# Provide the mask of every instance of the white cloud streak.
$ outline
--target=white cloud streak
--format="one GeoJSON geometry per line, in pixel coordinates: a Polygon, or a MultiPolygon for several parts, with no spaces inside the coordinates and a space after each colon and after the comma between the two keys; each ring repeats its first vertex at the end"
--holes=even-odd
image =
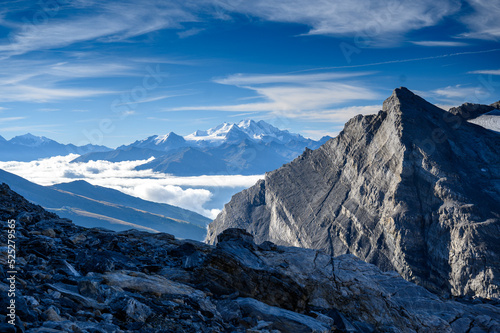
{"type": "MultiPolygon", "coordinates": [[[[440,1],[428,0],[414,1],[410,0],[390,1],[354,0],[346,2],[322,0],[256,0],[252,1],[234,0],[202,0],[194,2],[147,0],[141,2],[129,1],[74,1],[62,7],[41,24],[33,24],[10,22],[4,18],[1,23],[14,29],[10,42],[0,46],[0,52],[7,56],[23,54],[31,51],[61,48],[72,44],[91,41],[105,43],[120,41],[163,29],[183,29],[182,23],[205,21],[211,19],[228,21],[236,13],[255,17],[268,21],[302,24],[309,27],[308,35],[350,36],[359,37],[368,46],[385,46],[398,44],[406,33],[439,24],[443,18],[459,13],[461,5],[459,0],[448,0],[440,1]]],[[[500,36],[500,29],[496,15],[499,4],[484,0],[468,0],[474,10],[474,14],[458,16],[471,30],[463,36],[478,38],[486,36],[500,36]]],[[[180,38],[190,37],[204,30],[194,27],[177,33],[180,38]]]]}
{"type": "Polygon", "coordinates": [[[443,104],[442,108],[449,108],[450,105],[456,106],[468,102],[484,104],[486,102],[485,99],[489,97],[490,93],[482,86],[468,86],[456,85],[454,86],[449,86],[433,90],[429,92],[421,92],[420,95],[429,98],[433,98],[438,101],[438,104],[443,104]]]}
{"type": "Polygon", "coordinates": [[[91,12],[91,15],[73,15],[69,18],[63,18],[63,15],[56,15],[46,20],[45,24],[33,24],[21,23],[17,25],[17,31],[11,38],[11,43],[0,45],[0,51],[8,56],[23,54],[31,51],[60,48],[79,42],[92,41],[108,42],[119,41],[165,28],[181,28],[180,22],[189,22],[196,21],[196,17],[173,2],[145,1],[139,5],[133,1],[112,1],[98,3],[90,2],[92,10],[84,12],[91,12]]]}
{"type": "Polygon", "coordinates": [[[313,82],[335,80],[344,79],[375,74],[375,72],[360,72],[348,73],[333,72],[329,73],[305,74],[300,75],[280,74],[275,75],[261,74],[237,74],[231,75],[225,78],[215,79],[214,82],[227,85],[234,85],[238,86],[263,84],[282,83],[296,83],[313,82]]]}
{"type": "Polygon", "coordinates": [[[16,85],[14,86],[3,86],[0,92],[0,101],[4,102],[19,101],[27,101],[41,103],[66,99],[71,99],[89,97],[107,94],[117,93],[113,91],[86,89],[69,89],[52,87],[48,88],[28,85],[16,85]]]}
{"type": "Polygon", "coordinates": [[[0,124],[2,123],[16,121],[26,119],[26,117],[3,117],[5,118],[0,118],[0,124]]]}
{"type": "MultiPolygon", "coordinates": [[[[353,117],[360,114],[362,115],[375,114],[381,109],[381,105],[369,105],[367,106],[353,106],[341,108],[332,109],[316,111],[310,111],[304,114],[312,121],[325,121],[339,123],[344,123],[353,117]]],[[[292,118],[300,118],[304,115],[300,114],[297,115],[292,114],[288,115],[292,118]]]]}
{"type": "Polygon", "coordinates": [[[293,0],[289,1],[271,0],[238,1],[230,0],[217,0],[218,4],[230,12],[237,12],[254,16],[270,21],[300,23],[311,27],[309,35],[363,36],[366,41],[372,44],[391,44],[406,32],[437,24],[444,17],[457,12],[460,8],[459,1],[450,0],[440,1],[425,0],[417,1],[406,0],[398,1],[376,1],[364,0],[342,1],[306,0],[293,0]]]}
{"type": "Polygon", "coordinates": [[[2,68],[0,68],[0,101],[7,102],[13,102],[17,101],[41,103],[80,98],[85,98],[108,94],[117,93],[106,89],[94,89],[81,86],[74,88],[67,88],[66,81],[74,79],[103,77],[128,76],[133,76],[136,70],[132,65],[102,62],[90,63],[86,61],[74,61],[70,64],[63,62],[32,60],[27,59],[22,61],[11,59],[4,59],[2,68]]]}
{"type": "Polygon", "coordinates": [[[168,109],[164,111],[197,111],[202,110],[236,112],[266,112],[280,117],[299,118],[310,121],[322,120],[343,122],[349,119],[356,108],[361,113],[375,110],[374,106],[331,109],[335,106],[348,102],[357,101],[375,100],[381,98],[376,92],[357,83],[344,82],[346,79],[373,74],[375,72],[359,72],[357,73],[332,73],[298,74],[289,75],[285,74],[253,75],[238,74],[214,80],[218,83],[237,86],[241,88],[254,91],[260,99],[256,102],[228,105],[188,106],[168,109]]]}
{"type": "Polygon", "coordinates": [[[37,125],[17,126],[13,126],[0,128],[0,132],[39,132],[50,133],[54,133],[54,130],[50,130],[50,128],[62,127],[64,125],[60,124],[49,124],[47,125],[37,125]]]}
{"type": "Polygon", "coordinates": [[[468,4],[473,8],[473,12],[471,14],[461,17],[461,21],[467,25],[470,31],[460,35],[461,37],[468,38],[486,39],[493,40],[498,40],[500,37],[500,21],[498,18],[500,11],[500,1],[482,0],[467,0],[468,4]]]}
{"type": "Polygon", "coordinates": [[[469,44],[463,42],[453,41],[413,41],[410,43],[412,43],[416,45],[430,47],[455,47],[468,46],[469,44]]]}
{"type": "Polygon", "coordinates": [[[471,51],[445,54],[434,56],[402,59],[398,59],[380,62],[369,63],[356,65],[352,65],[336,66],[316,68],[309,69],[297,71],[293,73],[299,73],[315,71],[336,70],[342,69],[371,67],[375,66],[386,65],[397,63],[417,62],[420,61],[431,60],[458,56],[479,54],[496,52],[500,51],[500,48],[496,48],[494,49],[471,51]]]}
{"type": "Polygon", "coordinates": [[[457,86],[448,86],[443,88],[437,89],[433,91],[436,95],[442,96],[449,99],[456,98],[464,98],[468,96],[470,96],[476,92],[477,88],[475,87],[463,87],[459,85],[455,85],[457,86]]]}
{"type": "Polygon", "coordinates": [[[469,74],[475,74],[492,75],[500,75],[500,69],[496,69],[498,70],[481,70],[471,71],[467,73],[469,74]]]}
{"type": "Polygon", "coordinates": [[[65,156],[60,156],[29,162],[0,162],[0,168],[20,176],[41,185],[50,185],[82,179],[92,184],[116,189],[128,194],[147,200],[174,205],[197,212],[213,219],[220,210],[216,209],[207,209],[203,206],[212,199],[214,189],[221,188],[249,187],[264,176],[223,176],[176,177],[147,170],[135,171],[135,167],[147,161],[127,161],[123,162],[93,161],[86,163],[68,163],[79,155],[72,154],[65,156]]]}

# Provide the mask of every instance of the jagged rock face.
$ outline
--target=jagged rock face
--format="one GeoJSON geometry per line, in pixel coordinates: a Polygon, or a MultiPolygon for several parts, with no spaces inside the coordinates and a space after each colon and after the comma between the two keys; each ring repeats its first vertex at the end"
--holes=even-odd
{"type": "Polygon", "coordinates": [[[465,103],[458,107],[453,107],[448,111],[453,114],[461,117],[467,120],[476,118],[481,115],[491,111],[495,109],[495,104],[487,105],[478,104],[470,103],[465,103]]]}
{"type": "Polygon", "coordinates": [[[208,243],[216,243],[216,236],[228,227],[242,228],[254,235],[257,242],[271,241],[281,245],[289,245],[323,250],[335,256],[350,253],[385,270],[395,270],[406,279],[443,294],[500,298],[500,152],[500,135],[467,122],[460,116],[439,109],[404,88],[397,89],[384,103],[383,108],[377,115],[357,116],[349,121],[342,132],[315,151],[307,150],[297,159],[270,173],[253,187],[235,195],[209,227],[207,238],[208,243]]]}
{"type": "MultiPolygon", "coordinates": [[[[216,247],[193,241],[181,241],[168,234],[154,234],[133,230],[122,232],[83,228],[29,203],[4,185],[0,185],[0,214],[7,219],[16,219],[17,262],[16,327],[6,323],[4,312],[0,312],[0,331],[33,333],[62,332],[102,333],[119,332],[263,332],[421,332],[494,332],[500,329],[500,311],[496,303],[471,304],[442,300],[425,289],[403,280],[398,274],[387,273],[350,255],[333,258],[321,251],[277,246],[269,242],[256,246],[251,235],[240,229],[230,229],[221,234],[216,247]]],[[[6,267],[6,232],[0,235],[0,267],[6,267]]],[[[0,291],[6,296],[9,288],[4,279],[5,272],[1,269],[0,291]]],[[[1,309],[6,309],[9,299],[2,296],[0,303],[1,309]]]]}

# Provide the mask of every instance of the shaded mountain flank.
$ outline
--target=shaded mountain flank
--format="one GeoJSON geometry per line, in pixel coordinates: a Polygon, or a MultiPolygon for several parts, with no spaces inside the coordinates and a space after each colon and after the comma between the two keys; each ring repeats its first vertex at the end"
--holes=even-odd
{"type": "Polygon", "coordinates": [[[500,309],[494,302],[469,303],[443,300],[424,288],[408,282],[393,272],[386,273],[350,254],[333,258],[322,251],[278,246],[269,242],[256,246],[251,235],[240,229],[229,229],[219,235],[217,246],[186,240],[179,240],[166,233],[155,234],[134,230],[115,232],[98,228],[86,229],[28,202],[4,184],[0,184],[0,218],[4,231],[0,235],[0,290],[6,296],[0,297],[0,332],[48,333],[53,332],[110,333],[128,332],[159,333],[259,332],[264,333],[291,332],[295,333],[362,332],[499,332],[500,309]],[[7,297],[10,285],[6,283],[7,243],[12,218],[15,222],[16,251],[16,318],[5,315],[11,300],[7,297]]]}
{"type": "Polygon", "coordinates": [[[207,243],[217,243],[217,235],[227,228],[243,228],[253,235],[257,243],[268,241],[278,244],[323,250],[332,255],[353,254],[385,271],[395,270],[404,278],[445,296],[478,297],[489,299],[500,299],[500,134],[469,122],[463,115],[468,106],[463,106],[452,112],[445,111],[429,103],[405,88],[398,88],[383,104],[383,108],[377,115],[357,116],[351,119],[339,135],[314,151],[307,149],[299,158],[268,174],[254,186],[235,195],[208,228],[207,243]]]}
{"type": "Polygon", "coordinates": [[[206,226],[211,220],[194,212],[171,205],[152,202],[128,195],[113,189],[93,185],[81,180],[68,183],[57,184],[52,186],[42,186],[31,182],[23,178],[0,169],[0,181],[9,184],[11,188],[33,202],[63,217],[73,220],[76,224],[86,227],[101,227],[116,231],[121,231],[134,228],[151,232],[167,232],[173,234],[177,237],[201,240],[206,236],[206,226]]]}
{"type": "Polygon", "coordinates": [[[14,137],[8,141],[1,137],[0,138],[0,161],[29,161],[61,155],[76,154],[84,154],[96,152],[107,152],[113,149],[103,146],[89,144],[81,146],[77,146],[72,144],[62,144],[48,138],[41,136],[35,136],[29,133],[24,135],[14,137]]]}

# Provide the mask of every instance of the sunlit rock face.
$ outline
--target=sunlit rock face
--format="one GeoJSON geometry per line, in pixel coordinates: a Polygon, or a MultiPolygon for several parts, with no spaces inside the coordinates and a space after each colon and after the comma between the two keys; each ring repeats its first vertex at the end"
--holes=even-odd
{"type": "Polygon", "coordinates": [[[434,106],[405,88],[399,88],[384,102],[382,110],[377,115],[357,116],[351,119],[339,135],[314,151],[307,150],[297,159],[270,173],[253,187],[235,195],[209,227],[207,239],[208,243],[216,243],[216,236],[227,228],[235,227],[245,229],[254,236],[257,243],[269,241],[279,244],[323,250],[332,255],[352,254],[386,271],[395,270],[404,278],[444,295],[473,296],[494,299],[500,298],[500,134],[467,122],[460,112],[451,113],[434,106]]]}

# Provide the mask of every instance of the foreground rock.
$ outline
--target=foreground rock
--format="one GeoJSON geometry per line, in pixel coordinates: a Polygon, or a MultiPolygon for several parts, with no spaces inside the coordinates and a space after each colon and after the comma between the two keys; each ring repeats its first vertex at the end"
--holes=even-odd
{"type": "Polygon", "coordinates": [[[500,135],[468,122],[469,117],[490,112],[494,107],[468,104],[448,112],[436,107],[404,88],[396,89],[384,103],[383,108],[377,115],[357,116],[350,120],[339,135],[314,151],[307,150],[297,159],[270,173],[253,187],[235,195],[209,227],[207,238],[209,243],[216,243],[217,235],[227,228],[242,228],[254,235],[257,242],[270,241],[282,245],[289,245],[323,250],[335,256],[350,253],[386,271],[395,270],[406,279],[443,295],[500,299],[500,135]]]}
{"type": "MultiPolygon", "coordinates": [[[[387,273],[350,255],[334,258],[320,251],[277,246],[269,242],[256,246],[251,235],[242,230],[230,229],[220,235],[216,247],[193,241],[180,241],[167,234],[154,234],[138,231],[112,232],[101,229],[85,229],[29,203],[13,192],[5,185],[0,185],[0,220],[16,219],[17,239],[17,328],[0,323],[0,332],[42,332],[291,332],[497,332],[500,328],[500,310],[497,304],[480,303],[474,304],[444,301],[423,288],[408,282],[395,273],[387,273]]],[[[5,279],[6,255],[1,256],[1,322],[6,323],[5,312],[8,301],[5,279]]],[[[2,232],[0,244],[5,247],[7,232],[2,232]]]]}

